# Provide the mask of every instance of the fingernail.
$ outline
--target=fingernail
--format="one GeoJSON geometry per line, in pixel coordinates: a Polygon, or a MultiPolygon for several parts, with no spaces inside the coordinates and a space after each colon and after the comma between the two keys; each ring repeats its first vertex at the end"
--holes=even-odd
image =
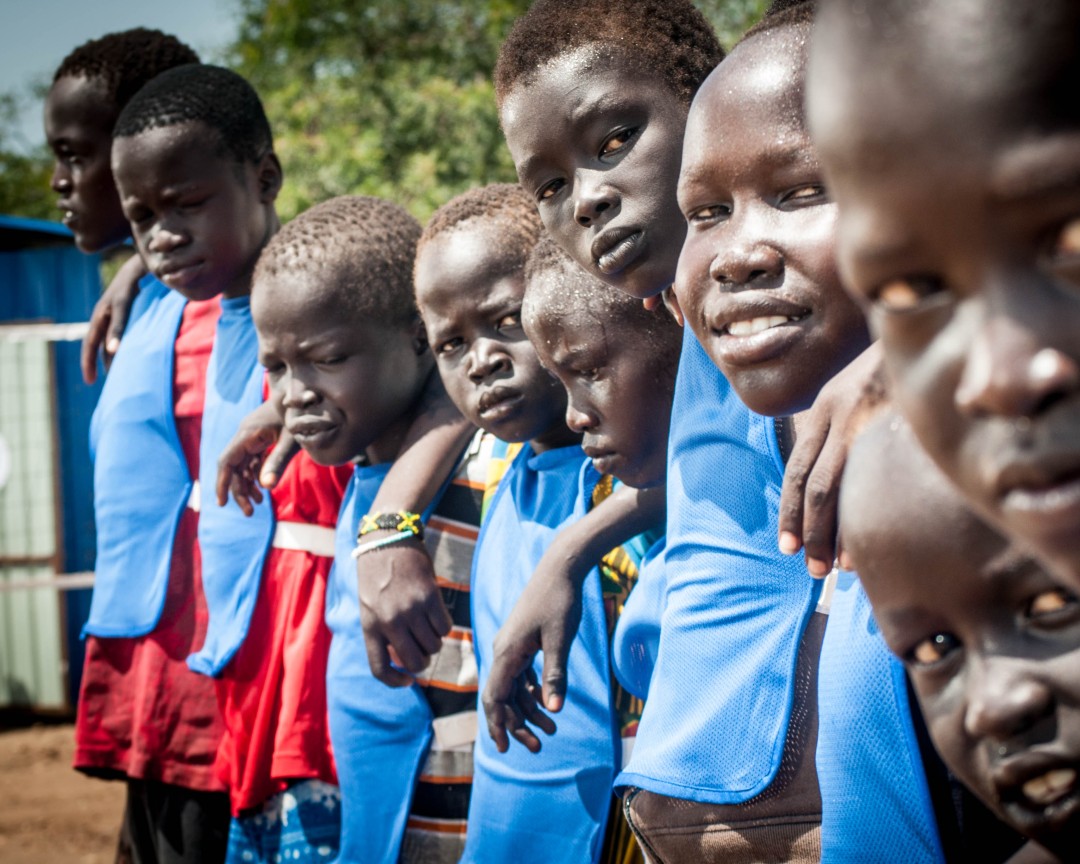
{"type": "Polygon", "coordinates": [[[855,569],[852,561],[850,557],[846,552],[842,552],[839,557],[838,565],[841,570],[852,571],[855,569]]]}
{"type": "Polygon", "coordinates": [[[560,710],[562,706],[562,698],[556,695],[552,695],[547,699],[546,706],[550,711],[556,712],[560,710]]]}
{"type": "Polygon", "coordinates": [[[277,475],[272,472],[265,472],[260,475],[260,483],[265,488],[271,488],[277,481],[277,475]]]}
{"type": "Polygon", "coordinates": [[[116,353],[118,349],[120,344],[120,340],[116,337],[112,337],[107,341],[106,348],[107,352],[114,354],[116,353]]]}
{"type": "Polygon", "coordinates": [[[828,575],[831,569],[829,564],[819,559],[807,558],[807,568],[811,575],[816,578],[822,578],[828,575]]]}
{"type": "Polygon", "coordinates": [[[796,535],[788,531],[782,531],[779,537],[778,545],[780,550],[783,554],[790,555],[797,553],[801,546],[799,539],[796,535]]]}

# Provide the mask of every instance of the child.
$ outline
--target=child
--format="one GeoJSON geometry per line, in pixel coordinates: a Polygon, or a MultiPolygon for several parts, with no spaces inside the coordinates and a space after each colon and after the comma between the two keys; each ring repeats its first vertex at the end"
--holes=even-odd
{"type": "MultiPolygon", "coordinates": [[[[1074,593],[1061,588],[1031,559],[978,519],[924,454],[906,423],[888,414],[869,427],[852,451],[841,496],[844,539],[873,607],[874,617],[886,641],[907,669],[934,744],[950,769],[1008,824],[1066,860],[1074,860],[1080,833],[1077,784],[1078,745],[1076,736],[1077,660],[1080,649],[1080,603],[1074,593]]],[[[991,847],[990,838],[983,835],[978,860],[990,860],[991,847]]]]}
{"type": "Polygon", "coordinates": [[[95,458],[95,505],[98,527],[97,579],[87,631],[91,636],[77,728],[76,766],[123,773],[130,783],[123,841],[137,860],[223,861],[228,821],[228,800],[213,767],[221,741],[222,727],[211,683],[186,670],[181,661],[203,642],[207,619],[196,540],[198,495],[191,478],[198,475],[204,382],[219,306],[216,295],[242,291],[263,241],[278,226],[272,204],[280,184],[280,170],[250,104],[250,88],[226,70],[190,65],[165,72],[124,106],[114,129],[112,172],[140,254],[153,276],[179,289],[173,293],[153,278],[145,281],[132,312],[132,323],[97,407],[91,431],[95,458]],[[169,89],[183,104],[206,105],[207,97],[233,121],[226,126],[175,118],[157,95],[169,89]],[[128,743],[118,756],[116,742],[128,743]]]}
{"type": "MultiPolygon", "coordinates": [[[[633,755],[617,784],[630,787],[625,810],[652,860],[817,859],[819,807],[811,757],[814,727],[813,670],[822,621],[811,617],[818,594],[775,549],[771,535],[782,464],[773,424],[748,415],[691,335],[684,343],[669,445],[666,592],[658,654],[633,755]],[[721,677],[723,690],[710,685],[721,677]]],[[[496,75],[502,122],[524,186],[533,193],[554,238],[582,264],[605,281],[644,296],[668,287],[675,268],[651,266],[666,253],[643,242],[659,231],[679,245],[687,229],[668,214],[676,185],[656,182],[652,166],[677,162],[690,97],[721,56],[712,33],[689,4],[665,4],[661,20],[647,3],[578,6],[564,25],[561,3],[537,3],[519,23],[503,47],[496,75]],[[573,73],[580,84],[568,100],[560,82],[573,73]],[[605,20],[603,37],[594,23],[605,20]]]]}
{"type": "MultiPolygon", "coordinates": [[[[439,210],[425,231],[416,264],[417,298],[445,386],[464,415],[504,441],[525,443],[508,468],[487,508],[473,568],[472,608],[481,680],[490,661],[493,639],[556,530],[585,513],[599,478],[579,446],[580,436],[565,426],[566,393],[541,365],[521,326],[525,259],[540,233],[539,221],[527,195],[518,187],[502,185],[467,192],[439,210]]],[[[616,755],[616,736],[599,579],[588,579],[583,622],[569,654],[573,677],[559,736],[536,757],[517,750],[500,757],[491,740],[481,738],[476,749],[476,771],[463,861],[539,860],[594,861],[600,856],[616,755]]]]}
{"type": "MultiPolygon", "coordinates": [[[[335,565],[327,591],[326,620],[333,635],[327,673],[330,727],[342,790],[342,830],[339,861],[456,861],[460,853],[471,769],[468,731],[475,694],[475,665],[471,658],[469,620],[459,587],[467,582],[482,485],[476,476],[477,452],[462,462],[427,527],[428,543],[456,625],[415,685],[397,689],[385,687],[371,675],[359,622],[360,614],[353,550],[363,514],[367,512],[416,415],[433,366],[413,302],[411,273],[419,225],[399,207],[375,198],[343,197],[316,206],[287,225],[261,256],[251,299],[261,352],[287,428],[312,459],[322,465],[356,464],[338,519],[335,565]]],[[[372,540],[367,529],[358,547],[359,576],[365,578],[365,563],[385,545],[385,538],[372,540]]],[[[411,514],[401,514],[401,529],[390,535],[394,542],[413,539],[411,514]]]]}
{"type": "Polygon", "coordinates": [[[144,84],[162,72],[175,66],[199,62],[198,56],[188,46],[159,31],[139,28],[107,35],[88,42],[71,52],[59,65],[45,101],[45,138],[56,159],[50,185],[61,197],[56,204],[63,213],[63,223],[73,232],[78,249],[86,253],[98,252],[119,244],[130,236],[130,226],[121,209],[110,165],[112,130],[120,111],[144,84]]]}
{"type": "Polygon", "coordinates": [[[898,405],[929,454],[981,512],[1035,551],[1064,583],[1080,589],[1080,451],[1077,446],[1080,423],[1080,308],[1075,261],[1080,244],[1075,189],[1078,119],[1074,95],[1080,82],[1080,6],[1065,0],[1030,5],[940,0],[862,4],[839,0],[825,4],[816,41],[809,94],[813,131],[840,207],[840,243],[844,273],[880,333],[898,405]]]}

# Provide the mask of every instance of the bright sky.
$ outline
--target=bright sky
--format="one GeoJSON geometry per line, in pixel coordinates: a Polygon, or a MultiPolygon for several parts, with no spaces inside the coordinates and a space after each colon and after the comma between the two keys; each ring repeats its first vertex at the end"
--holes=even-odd
{"type": "MultiPolygon", "coordinates": [[[[61,60],[77,45],[110,32],[141,26],[156,28],[175,35],[198,51],[202,59],[212,61],[236,33],[236,0],[48,0],[0,0],[4,22],[0,32],[0,91],[14,91],[25,95],[36,82],[48,81],[61,60]]],[[[41,106],[31,102],[21,116],[20,130],[26,144],[31,146],[43,142],[41,106]]]]}

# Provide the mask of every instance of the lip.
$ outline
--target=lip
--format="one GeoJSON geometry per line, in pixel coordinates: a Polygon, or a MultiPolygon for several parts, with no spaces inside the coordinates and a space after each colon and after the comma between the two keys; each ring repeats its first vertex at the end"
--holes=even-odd
{"type": "Polygon", "coordinates": [[[613,474],[615,469],[621,460],[620,454],[616,450],[607,449],[591,446],[583,446],[583,451],[591,460],[595,469],[601,474],[613,474]]]}
{"type": "Polygon", "coordinates": [[[198,277],[203,261],[195,261],[188,263],[167,263],[159,267],[155,272],[156,277],[169,288],[180,289],[187,287],[198,277]]]}
{"type": "Polygon", "coordinates": [[[336,435],[339,429],[338,425],[319,419],[303,417],[287,421],[287,429],[300,446],[306,450],[320,450],[329,444],[336,435]]]}
{"type": "Polygon", "coordinates": [[[1029,834],[1055,830],[1066,822],[1075,818],[1080,806],[1080,765],[1077,761],[1047,753],[1029,752],[997,765],[991,774],[995,792],[1004,809],[1009,812],[1010,820],[1029,834]],[[1071,783],[1063,788],[1057,797],[1044,803],[1032,800],[1024,790],[1025,785],[1044,777],[1052,772],[1071,772],[1075,773],[1071,783]]]}
{"type": "Polygon", "coordinates": [[[721,363],[735,367],[750,367],[773,360],[791,348],[805,333],[811,325],[813,314],[809,308],[782,298],[726,295],[725,300],[718,311],[713,312],[708,326],[717,342],[717,349],[721,363]]]}
{"type": "Polygon", "coordinates": [[[499,422],[505,420],[515,413],[524,399],[522,392],[501,385],[487,390],[482,393],[477,404],[478,415],[487,422],[499,422]]]}
{"type": "Polygon", "coordinates": [[[70,227],[78,222],[78,214],[76,210],[67,199],[60,199],[57,203],[57,209],[62,212],[61,221],[66,227],[70,227]]]}
{"type": "Polygon", "coordinates": [[[1028,524],[1036,536],[1049,536],[1063,533],[1073,538],[1074,542],[1080,542],[1080,468],[1080,457],[1069,455],[1047,457],[1038,461],[1021,459],[1010,462],[998,475],[995,485],[1003,513],[1010,522],[1028,524]]]}
{"type": "Polygon", "coordinates": [[[632,264],[643,251],[645,235],[643,230],[632,228],[612,228],[600,234],[593,242],[590,249],[591,256],[600,272],[608,276],[614,275],[632,264]]]}

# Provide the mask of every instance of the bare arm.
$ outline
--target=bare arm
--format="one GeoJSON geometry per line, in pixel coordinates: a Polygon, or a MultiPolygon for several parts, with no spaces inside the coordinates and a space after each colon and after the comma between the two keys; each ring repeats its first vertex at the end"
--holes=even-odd
{"type": "MultiPolygon", "coordinates": [[[[390,686],[407,686],[413,679],[394,665],[391,661],[414,674],[424,669],[453,624],[440,594],[428,552],[421,542],[405,541],[358,558],[358,584],[363,631],[372,674],[390,686]]],[[[445,393],[438,375],[432,375],[417,417],[410,428],[400,452],[372,504],[373,512],[422,512],[431,503],[476,430],[461,415],[445,393]]],[[[383,532],[371,535],[373,540],[383,532]]]]}
{"type": "Polygon", "coordinates": [[[492,663],[482,701],[490,734],[500,752],[508,750],[510,734],[532,752],[539,752],[541,744],[528,723],[552,735],[556,725],[540,708],[557,713],[563,706],[567,685],[566,669],[570,647],[580,625],[582,586],[586,576],[608,551],[656,524],[663,524],[666,503],[664,486],[644,491],[621,487],[581,519],[564,529],[550,546],[511,613],[495,638],[492,663]],[[540,650],[545,655],[541,684],[532,674],[533,659],[540,650]]]}
{"type": "Polygon", "coordinates": [[[82,343],[80,365],[84,381],[88,384],[94,384],[97,378],[97,358],[100,350],[106,370],[119,347],[119,343],[126,326],[131,306],[139,290],[138,282],[147,272],[141,258],[136,254],[121,266],[108,287],[96,303],[91,315],[89,330],[82,343]]]}

